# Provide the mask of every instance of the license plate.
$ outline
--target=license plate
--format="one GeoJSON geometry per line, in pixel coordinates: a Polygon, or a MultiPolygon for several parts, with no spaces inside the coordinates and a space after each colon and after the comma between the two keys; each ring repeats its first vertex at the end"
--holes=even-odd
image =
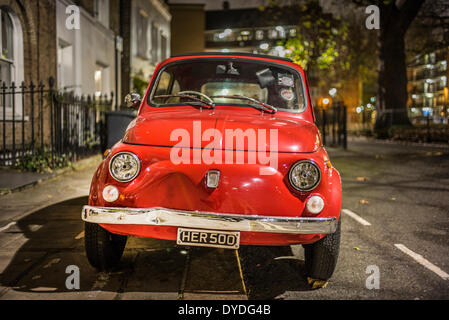
{"type": "Polygon", "coordinates": [[[213,247],[232,249],[238,249],[240,240],[240,232],[219,231],[196,229],[192,229],[178,228],[177,239],[177,244],[180,245],[196,246],[213,247]]]}

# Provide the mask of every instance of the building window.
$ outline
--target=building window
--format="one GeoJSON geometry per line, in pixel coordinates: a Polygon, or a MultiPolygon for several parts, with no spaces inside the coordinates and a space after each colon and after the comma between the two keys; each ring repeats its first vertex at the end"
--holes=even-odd
{"type": "Polygon", "coordinates": [[[102,23],[105,27],[109,28],[109,0],[94,0],[94,11],[95,15],[100,23],[102,23]]]}
{"type": "Polygon", "coordinates": [[[429,63],[434,64],[435,64],[436,60],[435,62],[436,58],[436,54],[435,53],[431,53],[429,56],[429,61],[430,59],[429,63]]]}
{"type": "Polygon", "coordinates": [[[167,57],[167,37],[161,34],[161,60],[165,60],[167,57]]]}
{"type": "Polygon", "coordinates": [[[73,47],[69,44],[59,39],[57,57],[57,65],[58,87],[59,89],[65,91],[73,91],[74,87],[73,86],[73,47]]]}
{"type": "Polygon", "coordinates": [[[440,79],[440,88],[443,89],[447,84],[447,78],[446,76],[442,76],[440,79]]]}
{"type": "Polygon", "coordinates": [[[292,37],[296,37],[296,34],[297,32],[295,28],[291,28],[289,31],[289,36],[292,37]]]}
{"type": "Polygon", "coordinates": [[[137,35],[137,52],[138,56],[139,56],[146,59],[148,58],[148,38],[147,34],[148,30],[148,17],[146,13],[142,10],[140,10],[136,17],[137,35]]]}
{"type": "MultiPolygon", "coordinates": [[[[22,27],[20,21],[14,11],[10,8],[6,6],[1,6],[0,9],[0,82],[5,82],[7,86],[11,86],[11,82],[15,82],[16,86],[20,86],[21,82],[24,81],[24,68],[23,45],[22,27]]],[[[21,104],[19,95],[15,96],[16,102],[16,114],[18,115],[22,114],[21,104]]],[[[6,107],[12,107],[12,95],[10,99],[6,99],[5,104],[6,107]]],[[[11,116],[10,111],[7,111],[7,117],[11,116]]],[[[4,101],[0,101],[1,105],[4,101]]]]}
{"type": "Polygon", "coordinates": [[[151,52],[152,62],[154,63],[158,62],[158,36],[159,34],[157,26],[153,23],[152,22],[151,33],[151,52]]]}
{"type": "Polygon", "coordinates": [[[5,10],[1,10],[1,51],[0,72],[1,80],[7,83],[13,82],[12,75],[12,70],[14,66],[14,54],[13,37],[14,29],[12,20],[9,14],[5,10]]]}
{"type": "Polygon", "coordinates": [[[95,96],[98,97],[108,95],[109,91],[110,93],[109,86],[109,68],[103,64],[97,63],[94,76],[95,82],[95,96]]]}
{"type": "Polygon", "coordinates": [[[278,33],[276,29],[272,29],[268,31],[268,38],[271,39],[276,39],[278,37],[278,33]]]}

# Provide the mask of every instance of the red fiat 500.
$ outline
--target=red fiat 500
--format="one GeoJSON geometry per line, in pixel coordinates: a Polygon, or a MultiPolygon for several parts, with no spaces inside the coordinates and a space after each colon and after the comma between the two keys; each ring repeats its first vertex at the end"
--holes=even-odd
{"type": "Polygon", "coordinates": [[[124,101],[130,107],[139,108],[138,115],[128,127],[122,140],[115,145],[95,172],[90,189],[89,204],[82,209],[82,218],[85,222],[85,244],[87,256],[91,264],[98,269],[108,269],[117,264],[121,258],[128,236],[148,237],[176,241],[178,245],[216,247],[237,249],[242,245],[283,245],[302,244],[305,249],[305,264],[309,277],[326,280],[330,278],[335,268],[339,251],[340,233],[341,183],[339,173],[333,167],[324,148],[316,125],[305,73],[298,65],[287,59],[248,54],[201,53],[170,58],[159,64],[156,69],[143,99],[137,94],[129,94],[124,101]]]}

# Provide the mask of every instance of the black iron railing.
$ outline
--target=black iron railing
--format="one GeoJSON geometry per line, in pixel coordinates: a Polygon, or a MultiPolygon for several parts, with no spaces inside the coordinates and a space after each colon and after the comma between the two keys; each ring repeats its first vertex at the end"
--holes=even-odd
{"type": "Polygon", "coordinates": [[[347,107],[341,103],[336,102],[326,108],[320,108],[315,110],[316,122],[320,130],[322,138],[323,144],[327,146],[347,148],[347,107]]]}
{"type": "Polygon", "coordinates": [[[23,82],[19,87],[14,82],[9,84],[2,82],[0,88],[0,133],[2,138],[0,142],[0,166],[21,166],[26,158],[45,155],[50,159],[49,166],[56,167],[58,159],[62,157],[67,160],[74,161],[91,154],[101,151],[106,144],[105,135],[105,113],[111,109],[113,96],[76,96],[71,93],[57,91],[54,87],[54,79],[50,78],[46,86],[41,80],[37,85],[32,82],[27,85],[23,82]]]}

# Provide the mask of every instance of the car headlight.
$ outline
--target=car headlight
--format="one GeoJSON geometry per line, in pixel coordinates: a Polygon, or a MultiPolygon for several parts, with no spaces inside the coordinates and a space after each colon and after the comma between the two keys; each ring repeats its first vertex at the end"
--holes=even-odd
{"type": "Polygon", "coordinates": [[[290,170],[289,175],[289,180],[291,185],[296,189],[300,191],[309,191],[315,188],[319,183],[321,179],[321,172],[319,168],[316,164],[311,161],[307,160],[302,160],[295,163],[290,170]]]}
{"type": "Polygon", "coordinates": [[[120,182],[128,182],[136,178],[140,171],[140,161],[138,157],[134,154],[130,152],[120,152],[115,154],[110,161],[109,166],[109,170],[112,177],[116,180],[120,182]]]}

